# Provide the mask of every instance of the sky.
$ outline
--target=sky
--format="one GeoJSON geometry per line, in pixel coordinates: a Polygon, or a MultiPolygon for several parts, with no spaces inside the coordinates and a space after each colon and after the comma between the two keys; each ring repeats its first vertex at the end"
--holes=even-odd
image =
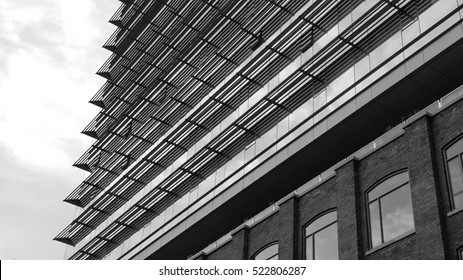
{"type": "Polygon", "coordinates": [[[122,2],[115,0],[84,0],[74,1],[52,0],[0,0],[0,259],[63,259],[65,246],[52,240],[72,220],[75,207],[62,201],[84,179],[85,173],[72,165],[87,149],[92,143],[91,138],[80,133],[99,111],[97,107],[88,102],[103,84],[105,79],[94,74],[111,54],[101,47],[117,27],[107,22],[122,2]]]}

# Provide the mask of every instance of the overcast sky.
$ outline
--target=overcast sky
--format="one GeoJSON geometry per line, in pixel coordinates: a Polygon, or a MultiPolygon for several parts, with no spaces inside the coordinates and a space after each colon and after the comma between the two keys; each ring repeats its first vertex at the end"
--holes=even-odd
{"type": "Polygon", "coordinates": [[[79,133],[98,112],[98,108],[87,102],[104,83],[104,79],[94,74],[111,53],[101,47],[116,27],[107,22],[122,2],[115,0],[0,0],[0,259],[63,259],[65,246],[52,240],[73,219],[74,207],[61,201],[84,179],[84,172],[71,166],[91,145],[91,138],[79,133]]]}

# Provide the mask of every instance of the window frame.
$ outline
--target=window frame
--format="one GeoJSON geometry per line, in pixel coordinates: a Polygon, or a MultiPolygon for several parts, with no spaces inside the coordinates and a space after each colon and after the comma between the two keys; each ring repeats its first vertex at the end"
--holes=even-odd
{"type": "Polygon", "coordinates": [[[256,257],[264,251],[269,248],[276,245],[277,247],[277,252],[274,256],[273,254],[270,259],[268,258],[264,260],[272,260],[273,257],[277,256],[277,259],[275,260],[279,260],[279,245],[278,241],[274,241],[267,244],[262,247],[252,255],[251,260],[256,260],[256,257]]]}
{"type": "MultiPolygon", "coordinates": [[[[380,199],[390,194],[408,184],[410,191],[410,197],[412,209],[412,215],[413,213],[413,200],[411,196],[411,190],[410,179],[408,169],[400,169],[382,178],[371,186],[365,192],[365,203],[367,224],[368,246],[369,249],[373,249],[378,247],[398,237],[403,236],[400,234],[390,240],[386,241],[384,239],[384,231],[383,224],[381,203],[380,199]],[[370,192],[372,191],[389,179],[401,174],[403,173],[407,173],[408,180],[405,182],[394,187],[383,194],[375,198],[370,201],[369,196],[370,192]],[[370,204],[374,203],[376,200],[378,203],[378,210],[379,214],[380,224],[381,244],[373,245],[373,240],[371,222],[370,204]]],[[[413,231],[415,228],[415,218],[413,214],[413,231]]]]}
{"type": "Polygon", "coordinates": [[[444,163],[445,175],[447,182],[448,196],[450,203],[450,209],[453,210],[461,210],[463,209],[456,208],[455,203],[455,198],[454,200],[455,195],[462,194],[463,190],[455,194],[453,192],[451,180],[450,176],[449,161],[450,161],[456,158],[459,159],[460,174],[463,179],[463,151],[459,152],[457,152],[457,154],[450,158],[448,158],[447,153],[448,150],[455,145],[460,141],[463,141],[463,135],[459,135],[454,139],[444,146],[442,150],[443,157],[444,163]]]}
{"type": "MultiPolygon", "coordinates": [[[[311,219],[305,224],[303,225],[302,230],[303,242],[302,246],[303,254],[303,259],[305,260],[316,260],[315,257],[315,243],[314,245],[315,240],[313,237],[314,235],[338,222],[337,214],[337,209],[335,208],[331,208],[333,209],[330,209],[320,213],[311,219]],[[308,235],[306,235],[306,230],[309,226],[320,218],[331,213],[336,212],[336,220],[320,228],[308,235]],[[307,240],[310,238],[308,237],[312,237],[312,253],[313,257],[312,259],[308,259],[307,256],[307,240]]],[[[339,243],[338,245],[338,260],[339,258],[339,243]]],[[[338,233],[337,235],[337,239],[339,237],[338,233]]]]}

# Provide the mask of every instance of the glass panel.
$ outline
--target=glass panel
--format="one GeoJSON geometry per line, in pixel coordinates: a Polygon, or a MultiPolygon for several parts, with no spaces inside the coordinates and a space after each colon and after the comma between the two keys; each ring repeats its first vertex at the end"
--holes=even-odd
{"type": "Polygon", "coordinates": [[[314,52],[318,52],[319,51],[324,47],[332,40],[338,35],[338,28],[339,27],[335,26],[333,28],[326,33],[319,39],[315,42],[314,47],[313,45],[314,52]]]}
{"type": "Polygon", "coordinates": [[[338,25],[339,31],[339,33],[341,33],[346,29],[352,24],[352,18],[351,14],[349,14],[346,16],[341,20],[340,21],[338,25]]]}
{"type": "Polygon", "coordinates": [[[277,125],[277,138],[279,139],[288,132],[289,126],[289,117],[286,117],[280,121],[277,125]]]}
{"type": "Polygon", "coordinates": [[[369,208],[370,230],[370,237],[371,247],[374,247],[382,243],[381,233],[380,220],[379,212],[378,201],[374,201],[374,202],[369,204],[369,208]]]}
{"type": "Polygon", "coordinates": [[[198,186],[191,191],[190,192],[189,196],[189,200],[188,204],[191,205],[195,200],[196,202],[196,200],[198,196],[198,192],[199,186],[198,186]]]}
{"type": "Polygon", "coordinates": [[[286,79],[286,78],[290,76],[290,74],[294,73],[300,65],[299,65],[296,60],[295,62],[291,63],[287,66],[278,74],[279,80],[281,82],[286,79]]]}
{"type": "Polygon", "coordinates": [[[316,111],[320,109],[326,104],[327,100],[327,94],[326,90],[323,90],[321,93],[314,97],[314,110],[316,111]]]}
{"type": "MultiPolygon", "coordinates": [[[[239,154],[235,155],[231,160],[226,163],[225,173],[225,177],[227,177],[229,176],[243,166],[245,161],[245,152],[243,149],[239,154]]],[[[221,181],[217,181],[215,182],[219,182],[221,181]]]]}
{"type": "Polygon", "coordinates": [[[219,175],[223,177],[224,175],[225,168],[224,166],[217,170],[215,174],[210,175],[207,179],[199,184],[198,189],[198,195],[197,193],[198,198],[199,198],[209,191],[210,191],[213,186],[215,185],[216,179],[215,177],[217,176],[218,177],[219,175]]]}
{"type": "Polygon", "coordinates": [[[266,260],[278,258],[278,244],[274,244],[266,248],[259,253],[253,258],[256,260],[266,260]]]}
{"type": "Polygon", "coordinates": [[[173,205],[174,206],[173,215],[176,215],[186,208],[188,205],[188,201],[189,195],[188,193],[185,195],[180,199],[176,201],[173,205]]]}
{"type": "Polygon", "coordinates": [[[309,117],[313,112],[313,98],[312,98],[307,101],[301,106],[296,109],[291,115],[290,120],[290,129],[294,128],[295,126],[301,122],[309,117]]]}
{"type": "Polygon", "coordinates": [[[306,258],[308,260],[313,260],[313,236],[311,235],[307,238],[306,239],[306,248],[305,246],[306,258]]]}
{"type": "Polygon", "coordinates": [[[262,136],[256,140],[256,154],[260,153],[261,152],[265,149],[272,143],[275,141],[276,141],[277,131],[277,127],[273,127],[272,129],[267,132],[262,136]]]}
{"type": "Polygon", "coordinates": [[[438,1],[434,5],[424,12],[419,16],[419,21],[421,26],[421,30],[423,31],[429,28],[436,23],[446,15],[453,9],[457,6],[457,5],[456,1],[438,1]]]}
{"type": "Polygon", "coordinates": [[[381,209],[383,229],[384,242],[388,241],[414,228],[414,223],[410,188],[408,184],[381,198],[381,209]]]}
{"type": "Polygon", "coordinates": [[[448,160],[449,159],[460,153],[463,153],[463,138],[461,139],[446,150],[446,154],[448,160]]]}
{"type": "Polygon", "coordinates": [[[338,248],[337,227],[337,223],[335,223],[315,234],[315,240],[314,244],[315,248],[315,260],[335,260],[339,259],[338,254],[338,248]]]}
{"type": "Polygon", "coordinates": [[[367,56],[363,58],[358,62],[354,65],[355,73],[355,77],[356,81],[357,81],[370,72],[370,64],[369,60],[370,60],[369,56],[367,56]]]}
{"type": "Polygon", "coordinates": [[[174,205],[172,205],[168,207],[165,211],[166,215],[165,216],[165,221],[167,221],[171,219],[173,215],[173,211],[174,205]]]}
{"type": "Polygon", "coordinates": [[[404,42],[403,41],[404,45],[405,45],[409,43],[413,40],[420,35],[420,30],[419,21],[415,21],[402,31],[402,34],[404,42]]]}
{"type": "Polygon", "coordinates": [[[461,192],[459,193],[453,197],[454,201],[454,209],[463,209],[463,192],[461,192]]]}
{"type": "Polygon", "coordinates": [[[254,141],[253,141],[247,145],[245,149],[245,162],[247,163],[253,159],[255,155],[256,145],[255,146],[256,142],[254,141]]]}
{"type": "Polygon", "coordinates": [[[330,101],[345,89],[349,86],[354,83],[355,77],[354,71],[354,67],[351,67],[342,74],[328,85],[327,92],[327,101],[330,101]]]}
{"type": "Polygon", "coordinates": [[[283,147],[287,145],[289,141],[288,140],[285,136],[285,138],[282,137],[289,131],[290,117],[288,116],[286,117],[278,123],[277,128],[278,126],[278,132],[277,136],[280,140],[277,144],[277,150],[279,150],[283,147]]]}
{"type": "Polygon", "coordinates": [[[378,185],[368,193],[368,201],[371,201],[381,196],[395,188],[407,182],[408,182],[408,172],[403,172],[387,179],[378,185]]]}
{"type": "Polygon", "coordinates": [[[355,21],[361,17],[363,15],[370,9],[375,5],[377,4],[378,0],[369,0],[367,1],[363,1],[352,13],[353,21],[355,21]]]}
{"type": "Polygon", "coordinates": [[[457,156],[455,158],[449,161],[448,160],[449,177],[452,190],[452,193],[455,194],[461,191],[463,191],[463,186],[462,171],[460,165],[460,160],[457,156]]]}
{"type": "MultiPolygon", "coordinates": [[[[226,165],[221,166],[216,172],[215,181],[213,179],[211,182],[211,187],[217,182],[223,181],[222,180],[225,178],[226,174],[225,176],[226,165]]],[[[208,176],[210,177],[206,180],[210,180],[208,179],[213,177],[214,176],[208,176]]],[[[227,163],[228,165],[228,162],[227,163]]]]}
{"type": "Polygon", "coordinates": [[[390,57],[397,51],[402,47],[402,38],[400,32],[394,35],[387,40],[370,53],[370,58],[371,68],[374,68],[378,66],[383,62],[390,57]]]}
{"type": "Polygon", "coordinates": [[[188,158],[190,158],[198,151],[211,141],[213,139],[211,138],[212,134],[210,133],[208,133],[195,144],[193,149],[190,149],[189,152],[191,151],[192,152],[188,154],[188,158]]]}
{"type": "Polygon", "coordinates": [[[329,224],[332,223],[337,220],[337,213],[338,212],[335,211],[328,213],[318,218],[314,221],[308,226],[307,226],[305,230],[306,236],[310,235],[324,227],[329,224]]]}

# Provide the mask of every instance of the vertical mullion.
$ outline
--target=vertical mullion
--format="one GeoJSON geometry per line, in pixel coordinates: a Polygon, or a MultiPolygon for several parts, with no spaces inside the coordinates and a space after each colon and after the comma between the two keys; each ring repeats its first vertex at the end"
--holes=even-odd
{"type": "Polygon", "coordinates": [[[384,243],[384,237],[383,228],[382,211],[381,202],[380,198],[376,199],[378,200],[378,207],[380,223],[381,242],[381,244],[384,243]]]}
{"type": "Polygon", "coordinates": [[[463,182],[463,154],[462,152],[459,156],[460,173],[461,177],[460,177],[462,180],[462,184],[463,182]]]}
{"type": "Polygon", "coordinates": [[[315,255],[315,232],[312,236],[312,260],[316,260],[315,255]]]}
{"type": "MultiPolygon", "coordinates": [[[[450,185],[450,189],[452,196],[452,204],[454,209],[456,208],[455,203],[455,196],[458,194],[463,193],[463,190],[456,192],[454,192],[452,183],[451,182],[452,178],[450,176],[450,172],[447,173],[449,173],[450,185]]],[[[463,184],[463,153],[457,155],[457,158],[459,163],[459,167],[461,183],[463,184]]],[[[448,163],[447,166],[448,168],[448,163]]]]}
{"type": "Polygon", "coordinates": [[[370,206],[372,202],[368,202],[367,205],[367,219],[369,235],[369,245],[372,249],[373,245],[373,237],[371,221],[371,215],[370,206]]]}

